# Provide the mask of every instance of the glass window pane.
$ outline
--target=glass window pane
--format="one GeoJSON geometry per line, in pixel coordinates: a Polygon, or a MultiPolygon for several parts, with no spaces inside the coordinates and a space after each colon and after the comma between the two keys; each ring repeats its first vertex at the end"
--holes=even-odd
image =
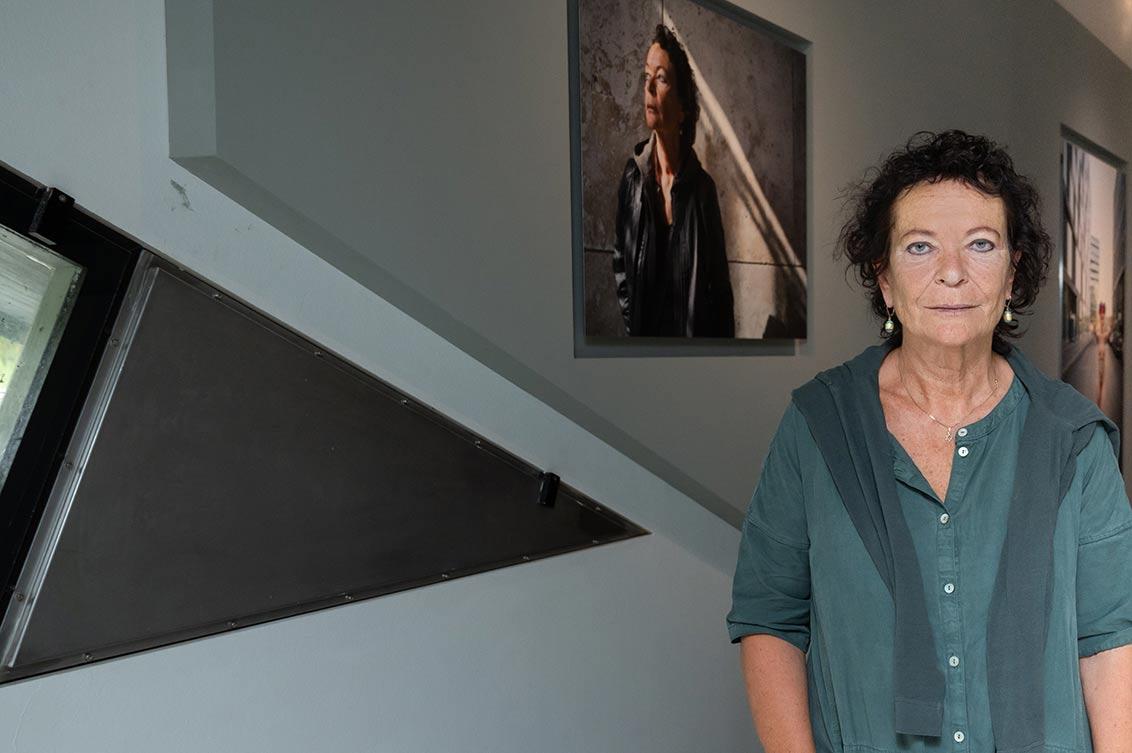
{"type": "Polygon", "coordinates": [[[83,268],[40,245],[0,228],[0,451],[0,487],[4,485],[14,457],[72,308],[83,277],[83,268]]]}

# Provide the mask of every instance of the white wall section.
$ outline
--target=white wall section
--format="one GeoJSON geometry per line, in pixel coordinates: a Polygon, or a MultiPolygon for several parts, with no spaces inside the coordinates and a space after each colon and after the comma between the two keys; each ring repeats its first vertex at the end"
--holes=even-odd
{"type": "Polygon", "coordinates": [[[653,535],[329,610],[0,687],[0,750],[16,753],[194,751],[513,751],[750,749],[755,745],[736,662],[723,625],[738,535],[731,527],[197,179],[169,159],[164,8],[161,0],[118,0],[92,4],[50,0],[5,4],[0,28],[0,160],[40,182],[58,186],[103,219],[381,377],[654,531],[653,535]]]}

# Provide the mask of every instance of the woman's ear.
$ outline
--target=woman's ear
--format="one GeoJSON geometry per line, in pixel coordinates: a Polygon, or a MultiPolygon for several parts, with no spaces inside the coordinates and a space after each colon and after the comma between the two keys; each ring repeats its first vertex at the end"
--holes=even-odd
{"type": "MultiPolygon", "coordinates": [[[[893,308],[890,282],[888,278],[888,270],[887,268],[876,274],[876,279],[885,303],[886,307],[893,308]]],[[[877,262],[874,265],[874,269],[878,269],[881,263],[877,262]]]]}
{"type": "Polygon", "coordinates": [[[1022,257],[1022,252],[1019,250],[1013,250],[1010,255],[1011,263],[1006,285],[1007,289],[1008,295],[1012,294],[1014,287],[1014,280],[1016,271],[1019,263],[1022,257]]]}

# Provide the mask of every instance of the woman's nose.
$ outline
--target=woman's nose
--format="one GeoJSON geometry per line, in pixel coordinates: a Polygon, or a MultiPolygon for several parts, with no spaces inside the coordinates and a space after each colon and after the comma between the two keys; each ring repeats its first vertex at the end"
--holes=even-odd
{"type": "Polygon", "coordinates": [[[966,281],[966,274],[962,252],[946,251],[940,255],[940,265],[937,271],[937,281],[943,285],[954,286],[966,281]]]}

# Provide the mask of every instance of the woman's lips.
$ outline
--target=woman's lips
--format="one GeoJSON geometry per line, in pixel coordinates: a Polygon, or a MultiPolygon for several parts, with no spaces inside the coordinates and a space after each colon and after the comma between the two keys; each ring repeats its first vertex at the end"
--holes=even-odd
{"type": "Polygon", "coordinates": [[[945,314],[958,314],[978,308],[976,306],[968,305],[948,305],[946,306],[935,306],[927,307],[931,310],[945,314]]]}

